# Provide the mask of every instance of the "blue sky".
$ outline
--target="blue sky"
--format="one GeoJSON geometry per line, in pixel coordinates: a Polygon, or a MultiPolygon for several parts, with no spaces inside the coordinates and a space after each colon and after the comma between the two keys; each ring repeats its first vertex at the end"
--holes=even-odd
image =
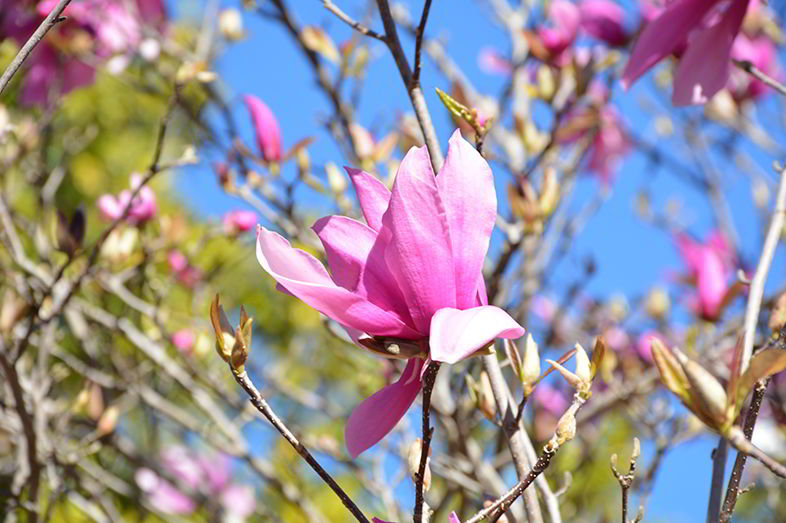
{"type": "MultiPolygon", "coordinates": [[[[662,211],[667,201],[676,198],[681,201],[689,230],[701,238],[714,225],[706,198],[684,181],[648,161],[642,154],[631,154],[618,173],[612,196],[572,246],[572,254],[557,267],[553,282],[562,289],[576,278],[583,255],[593,252],[599,269],[585,289],[590,295],[607,296],[617,291],[630,295],[645,293],[655,281],[663,282],[668,270],[680,269],[680,262],[669,235],[638,219],[632,208],[637,193],[645,187],[652,198],[654,208],[662,211]]],[[[262,98],[273,110],[281,121],[283,146],[287,148],[305,136],[317,136],[317,140],[309,149],[315,166],[331,160],[341,164],[341,154],[316,121],[330,114],[330,103],[315,85],[311,71],[289,36],[277,25],[248,13],[243,17],[249,38],[231,46],[219,61],[218,69],[226,84],[236,118],[247,144],[254,148],[253,133],[239,96],[247,92],[262,98]]],[[[681,522],[704,520],[710,477],[710,452],[717,438],[708,436],[678,447],[666,456],[647,507],[646,520],[681,522]]],[[[506,54],[508,44],[505,34],[493,21],[486,3],[479,1],[434,2],[428,28],[428,35],[444,37],[448,50],[481,93],[500,93],[505,80],[480,71],[476,59],[479,49],[491,45],[506,54]]],[[[411,111],[406,92],[390,55],[380,42],[371,42],[373,58],[358,111],[358,122],[382,134],[391,128],[397,114],[411,111]]],[[[615,85],[613,99],[640,137],[661,147],[693,170],[698,170],[681,139],[660,137],[655,133],[652,121],[642,109],[643,102],[655,99],[665,108],[668,98],[655,92],[649,78],[624,95],[615,85]]],[[[743,257],[751,264],[758,258],[759,223],[751,203],[750,179],[717,154],[711,155],[728,186],[727,195],[742,241],[743,257]]],[[[226,210],[243,207],[243,203],[222,194],[209,163],[220,158],[207,152],[203,164],[186,170],[179,176],[178,189],[185,203],[199,212],[218,218],[226,210]]],[[[435,86],[447,90],[450,86],[426,58],[422,75],[423,88],[443,146],[454,129],[434,92],[435,86]]],[[[338,43],[351,36],[350,29],[328,14],[317,0],[288,1],[302,24],[322,25],[338,43]]],[[[591,176],[581,178],[573,205],[578,209],[595,194],[599,186],[591,176]]],[[[769,184],[775,179],[770,167],[773,157],[758,152],[744,141],[743,150],[749,152],[769,184]]],[[[770,129],[777,129],[777,115],[783,114],[781,101],[770,98],[761,112],[770,129]]],[[[364,2],[346,0],[339,2],[343,9],[356,17],[362,17],[364,2]]],[[[777,256],[768,288],[783,280],[784,259],[777,256]]],[[[202,3],[181,2],[178,6],[183,17],[198,12],[202,3]]],[[[675,114],[679,119],[697,117],[701,109],[683,109],[675,114]]],[[[304,191],[301,202],[312,207],[319,204],[304,191]]],[[[729,133],[718,127],[709,127],[711,135],[723,137],[729,133]]],[[[406,36],[401,36],[409,57],[412,53],[412,40],[406,36]]],[[[417,17],[422,2],[405,2],[417,17]]],[[[503,190],[507,181],[499,174],[498,187],[503,190]]],[[[773,132],[773,139],[783,139],[782,130],[773,132]]],[[[375,17],[371,25],[379,30],[381,25],[375,17]]],[[[645,461],[652,450],[645,446],[645,461]]],[[[308,209],[319,216],[320,209],[308,209]]]]}

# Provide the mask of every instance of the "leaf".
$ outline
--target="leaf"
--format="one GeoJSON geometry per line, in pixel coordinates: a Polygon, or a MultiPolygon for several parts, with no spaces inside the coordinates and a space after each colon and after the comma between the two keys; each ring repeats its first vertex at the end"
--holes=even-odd
{"type": "Polygon", "coordinates": [[[786,369],[786,350],[778,348],[772,347],[763,349],[755,353],[751,359],[748,369],[740,377],[736,393],[735,413],[740,411],[747,396],[758,381],[773,375],[785,369],[786,369]]]}
{"type": "Polygon", "coordinates": [[[597,371],[601,364],[606,351],[606,346],[605,341],[600,335],[596,339],[593,349],[591,363],[590,367],[591,371],[590,373],[591,379],[594,379],[597,371]]]}
{"type": "Polygon", "coordinates": [[[308,49],[321,55],[328,60],[337,64],[341,62],[341,56],[337,48],[327,33],[320,28],[313,26],[307,26],[301,32],[301,40],[308,49]]]}

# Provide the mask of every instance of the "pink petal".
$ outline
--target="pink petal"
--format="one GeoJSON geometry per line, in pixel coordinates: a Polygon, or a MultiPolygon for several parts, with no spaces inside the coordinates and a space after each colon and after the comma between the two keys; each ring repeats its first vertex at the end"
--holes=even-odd
{"type": "Polygon", "coordinates": [[[123,209],[117,199],[112,194],[104,194],[98,199],[96,204],[102,219],[106,221],[113,221],[119,218],[123,214],[123,209]]]}
{"type": "Polygon", "coordinates": [[[675,75],[672,100],[673,105],[684,105],[704,103],[727,84],[730,73],[730,60],[731,49],[735,38],[740,29],[747,7],[747,0],[733,1],[719,22],[708,28],[701,30],[689,43],[688,49],[682,57],[675,75]]]}
{"type": "Polygon", "coordinates": [[[612,46],[618,46],[624,44],[627,40],[627,36],[623,26],[625,17],[625,10],[617,3],[610,0],[583,0],[579,5],[582,29],[592,36],[612,46]]]}
{"type": "Polygon", "coordinates": [[[231,484],[221,491],[220,497],[220,501],[226,512],[227,512],[238,518],[244,519],[252,515],[256,508],[255,493],[253,487],[249,485],[245,485],[231,484]]]}
{"type": "Polygon", "coordinates": [[[639,37],[623,72],[622,79],[623,87],[627,89],[631,84],[659,61],[673,52],[688,36],[689,32],[698,26],[707,12],[716,4],[719,0],[676,0],[671,3],[661,12],[659,16],[647,24],[639,37]]]}
{"type": "Polygon", "coordinates": [[[461,523],[460,519],[459,518],[456,513],[457,512],[451,512],[448,518],[448,523],[461,523]]]}
{"type": "Polygon", "coordinates": [[[182,329],[175,332],[172,336],[171,340],[174,346],[180,351],[186,354],[190,353],[196,338],[190,329],[182,329]]]}
{"type": "Polygon", "coordinates": [[[524,335],[526,331],[511,317],[503,310],[497,307],[487,305],[464,310],[459,310],[451,308],[443,308],[435,313],[432,320],[430,334],[430,355],[433,360],[452,364],[470,356],[496,338],[516,339],[524,335]]]}
{"type": "Polygon", "coordinates": [[[331,216],[322,218],[315,223],[313,228],[324,246],[332,279],[338,285],[355,293],[382,308],[395,314],[406,323],[411,323],[405,299],[396,285],[395,280],[387,266],[384,255],[386,245],[372,228],[364,224],[344,216],[331,216]]]}
{"type": "Polygon", "coordinates": [[[345,167],[354,185],[361,209],[368,225],[375,231],[379,231],[382,225],[382,217],[387,209],[391,194],[390,190],[377,178],[373,175],[359,169],[349,167],[345,167]]]}
{"type": "Polygon", "coordinates": [[[657,339],[658,340],[665,345],[668,346],[669,344],[665,337],[657,331],[652,330],[642,333],[637,339],[635,347],[637,353],[645,360],[651,363],[653,360],[651,349],[652,342],[657,339]]]}
{"type": "Polygon", "coordinates": [[[373,335],[392,336],[410,339],[415,339],[421,336],[393,314],[377,306],[355,293],[335,284],[321,263],[308,253],[299,249],[292,248],[288,241],[276,233],[259,226],[258,230],[256,256],[263,269],[292,294],[322,313],[340,323],[373,335]]]}
{"type": "Polygon", "coordinates": [[[350,455],[353,459],[378,442],[393,429],[398,422],[406,413],[421,389],[420,372],[424,362],[418,358],[412,358],[408,362],[401,376],[398,381],[381,389],[365,400],[354,409],[347,422],[345,429],[345,440],[350,455]]]}
{"type": "Polygon", "coordinates": [[[254,211],[248,210],[235,210],[226,213],[223,217],[222,222],[227,233],[235,234],[249,231],[257,224],[257,215],[254,211]]]}
{"type": "Polygon", "coordinates": [[[559,55],[569,47],[575,39],[578,31],[580,21],[578,8],[573,3],[563,0],[557,0],[549,4],[548,11],[548,19],[553,22],[554,27],[543,27],[538,30],[538,34],[543,44],[552,56],[559,55]]]}
{"type": "Polygon", "coordinates": [[[449,227],[455,274],[456,296],[456,307],[464,309],[476,306],[478,279],[481,274],[491,235],[496,219],[497,200],[491,168],[475,148],[462,138],[460,131],[456,130],[449,141],[449,146],[446,160],[437,180],[437,187],[446,212],[449,227]]]}
{"type": "Polygon", "coordinates": [[[257,97],[250,95],[245,95],[244,100],[252,119],[255,130],[258,146],[261,153],[266,161],[277,161],[282,157],[280,131],[278,122],[270,108],[257,97]]]}
{"type": "Polygon", "coordinates": [[[385,257],[407,301],[411,316],[418,331],[428,333],[431,317],[435,311],[443,307],[454,307],[456,302],[456,290],[450,232],[445,208],[439,193],[426,147],[411,148],[401,163],[397,173],[388,208],[383,217],[381,235],[390,235],[385,257]]]}
{"type": "Polygon", "coordinates": [[[719,312],[719,309],[727,290],[727,280],[725,268],[722,260],[714,250],[705,247],[702,251],[700,268],[697,282],[699,298],[699,306],[703,315],[710,318],[716,318],[719,312]]]}
{"type": "Polygon", "coordinates": [[[509,76],[513,70],[512,64],[495,49],[490,47],[486,47],[481,49],[478,55],[478,65],[480,69],[489,74],[497,74],[505,76],[509,76]]]}
{"type": "Polygon", "coordinates": [[[534,395],[536,402],[543,408],[550,413],[556,416],[562,415],[567,408],[569,403],[566,397],[561,391],[546,383],[541,382],[535,387],[534,395]]]}

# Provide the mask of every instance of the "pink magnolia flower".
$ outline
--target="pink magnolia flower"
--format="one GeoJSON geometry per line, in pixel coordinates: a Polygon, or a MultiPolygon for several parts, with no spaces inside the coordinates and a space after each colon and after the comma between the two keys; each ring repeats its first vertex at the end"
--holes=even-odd
{"type": "Polygon", "coordinates": [[[593,37],[615,47],[623,45],[627,42],[628,36],[624,28],[625,11],[619,4],[611,0],[583,0],[579,3],[580,23],[581,29],[593,37]]]}
{"type": "MultiPolygon", "coordinates": [[[[773,41],[763,35],[752,39],[742,33],[736,37],[731,50],[731,57],[737,60],[748,61],[768,76],[776,78],[781,77],[781,72],[777,58],[777,50],[773,41]]],[[[771,90],[766,84],[737,68],[733,68],[731,72],[727,86],[733,97],[737,100],[755,100],[771,90]]]]}
{"type": "Polygon", "coordinates": [[[195,337],[193,333],[190,329],[181,329],[173,333],[171,340],[174,346],[181,352],[185,354],[191,354],[195,340],[195,337]]]}
{"type": "Polygon", "coordinates": [[[268,106],[258,98],[252,95],[245,95],[244,100],[252,119],[259,149],[265,161],[272,162],[278,162],[282,157],[281,140],[279,124],[275,116],[268,106]]]}
{"type": "Polygon", "coordinates": [[[330,273],[310,254],[291,247],[286,239],[264,228],[258,227],[257,260],[282,288],[345,327],[354,341],[372,349],[396,342],[410,358],[399,380],[379,391],[356,407],[346,424],[345,437],[350,455],[355,457],[382,439],[408,410],[420,390],[425,357],[450,364],[471,356],[496,338],[518,338],[526,332],[503,309],[488,305],[482,268],[496,216],[496,196],[490,166],[456,130],[450,140],[447,158],[439,176],[434,176],[426,147],[412,148],[402,160],[391,193],[379,179],[361,170],[347,168],[367,224],[338,215],[319,219],[313,227],[325,249],[330,273]]]}
{"type": "Polygon", "coordinates": [[[97,201],[97,207],[102,218],[107,221],[113,221],[119,219],[124,213],[126,209],[130,204],[130,208],[126,217],[126,221],[131,224],[138,225],[144,223],[155,215],[157,211],[155,192],[147,185],[141,188],[132,203],[131,198],[132,192],[138,188],[142,181],[142,177],[136,173],[131,175],[131,189],[122,191],[117,197],[110,194],[103,194],[97,201]]]}
{"type": "Polygon", "coordinates": [[[158,510],[167,514],[178,515],[190,515],[197,507],[197,503],[189,495],[181,490],[184,486],[190,493],[206,495],[218,500],[229,521],[242,521],[254,512],[256,503],[254,490],[251,486],[231,482],[231,459],[226,454],[206,455],[199,455],[184,447],[177,446],[166,449],[159,458],[160,466],[168,475],[177,482],[178,487],[158,476],[154,471],[147,468],[139,468],[135,474],[135,479],[141,490],[147,494],[150,503],[158,510]]]}
{"type": "Polygon", "coordinates": [[[626,89],[638,78],[662,59],[672,54],[686,41],[687,46],[675,74],[672,101],[675,105],[699,104],[704,103],[727,84],[730,74],[730,57],[733,43],[741,27],[749,0],[675,0],[666,6],[658,16],[646,25],[635,45],[622,76],[623,85],[626,89]]]}
{"type": "Polygon", "coordinates": [[[639,335],[636,341],[635,349],[639,356],[646,361],[652,363],[653,359],[651,349],[652,341],[657,340],[664,344],[664,346],[668,346],[669,344],[666,338],[660,333],[654,330],[649,330],[639,335]]]}
{"type": "Polygon", "coordinates": [[[558,57],[572,45],[577,36],[580,23],[580,17],[579,10],[574,3],[564,0],[556,0],[548,5],[547,19],[553,24],[549,27],[541,27],[536,31],[541,43],[551,56],[558,57]]]}
{"type": "Polygon", "coordinates": [[[677,247],[684,262],[687,266],[691,275],[696,280],[697,294],[697,301],[696,306],[697,312],[707,319],[717,319],[724,298],[728,289],[728,280],[733,267],[734,259],[732,251],[725,239],[720,236],[712,235],[707,243],[703,244],[696,241],[687,234],[680,233],[676,237],[677,247]]]}
{"type": "Polygon", "coordinates": [[[254,211],[246,210],[235,210],[226,213],[223,217],[222,222],[227,233],[230,234],[237,234],[251,230],[257,222],[257,216],[254,211]]]}
{"type": "Polygon", "coordinates": [[[509,76],[513,71],[513,66],[508,59],[503,56],[495,49],[491,47],[486,47],[481,49],[477,59],[479,68],[483,71],[490,74],[496,74],[504,76],[509,76]]]}
{"type": "Polygon", "coordinates": [[[540,382],[535,388],[533,393],[536,403],[548,412],[556,416],[561,416],[568,407],[569,401],[560,390],[546,383],[540,382]]]}
{"type": "Polygon", "coordinates": [[[197,268],[191,265],[185,255],[180,250],[171,250],[168,255],[168,262],[172,271],[173,271],[177,280],[185,286],[192,289],[202,278],[202,272],[197,268]]]}
{"type": "Polygon", "coordinates": [[[600,111],[599,128],[590,147],[588,165],[590,169],[597,173],[604,183],[610,184],[623,158],[631,149],[630,141],[624,129],[622,118],[615,107],[607,104],[600,111]]]}

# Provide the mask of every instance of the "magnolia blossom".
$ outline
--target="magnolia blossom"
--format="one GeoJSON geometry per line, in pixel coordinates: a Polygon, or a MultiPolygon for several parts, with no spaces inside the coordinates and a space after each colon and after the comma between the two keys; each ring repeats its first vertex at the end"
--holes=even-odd
{"type": "Polygon", "coordinates": [[[279,124],[275,116],[268,106],[258,98],[252,95],[244,95],[244,101],[251,116],[259,149],[265,161],[272,162],[278,162],[282,157],[281,140],[279,124]]]}
{"type": "MultiPolygon", "coordinates": [[[[751,62],[755,67],[770,77],[778,78],[781,74],[779,63],[777,57],[777,50],[773,41],[765,36],[759,36],[755,38],[751,38],[741,33],[736,38],[731,50],[731,57],[736,60],[751,62]]],[[[766,84],[750,75],[744,71],[734,68],[731,72],[727,86],[733,97],[737,100],[756,100],[771,89],[766,84]]]]}
{"type": "Polygon", "coordinates": [[[171,340],[174,346],[181,352],[185,354],[191,354],[195,340],[195,334],[189,329],[181,329],[173,333],[171,340]]]}
{"type": "MultiPolygon", "coordinates": [[[[107,58],[115,54],[134,53],[142,42],[142,27],[145,25],[163,30],[166,19],[165,7],[161,0],[87,0],[69,4],[63,13],[67,20],[57,25],[32,53],[28,61],[28,69],[23,82],[21,97],[22,102],[29,105],[46,102],[54,86],[63,94],[93,82],[95,75],[94,65],[80,59],[79,54],[91,53],[101,58],[107,58]]],[[[0,23],[0,39],[10,37],[20,45],[24,44],[43,20],[56,5],[58,0],[45,0],[37,3],[30,0],[1,0],[0,5],[2,15],[0,23]]]]}
{"type": "Polygon", "coordinates": [[[132,193],[138,188],[142,181],[142,177],[136,173],[131,175],[131,189],[122,191],[118,196],[107,194],[102,195],[97,201],[97,206],[101,217],[107,221],[114,221],[122,217],[126,209],[130,206],[126,219],[128,223],[136,225],[142,224],[154,216],[157,211],[155,192],[147,185],[143,186],[139,191],[133,201],[131,199],[132,193]]]}
{"type": "Polygon", "coordinates": [[[750,0],[674,0],[665,7],[643,30],[632,52],[622,76],[623,85],[626,89],[643,74],[662,59],[680,50],[681,45],[687,44],[675,74],[672,100],[675,105],[699,104],[704,103],[727,84],[730,74],[730,57],[734,40],[739,32],[750,0]]]}
{"type": "Polygon", "coordinates": [[[570,47],[576,38],[580,24],[580,16],[579,9],[571,2],[564,0],[556,0],[548,5],[547,19],[551,22],[551,25],[546,27],[540,27],[537,32],[540,42],[552,57],[558,57],[570,47]]]}
{"type": "Polygon", "coordinates": [[[313,227],[325,248],[330,274],[311,254],[291,247],[286,239],[262,227],[258,227],[257,260],[283,289],[344,326],[356,343],[385,355],[409,359],[399,380],[377,392],[355,408],[347,423],[344,436],[351,456],[355,457],[384,437],[407,411],[421,389],[421,377],[427,358],[450,364],[471,356],[498,338],[518,338],[526,332],[503,309],[488,305],[482,268],[496,216],[496,196],[490,166],[457,130],[450,139],[447,157],[439,176],[434,176],[426,147],[412,148],[402,160],[391,192],[377,177],[359,170],[347,168],[356,190],[366,224],[341,216],[322,217],[313,227]]]}
{"type": "Polygon", "coordinates": [[[189,515],[199,507],[190,494],[201,494],[217,500],[224,512],[226,521],[243,521],[254,512],[256,503],[253,486],[231,482],[231,461],[228,455],[197,455],[192,451],[183,447],[173,447],[166,450],[158,459],[163,470],[177,482],[178,487],[160,477],[151,469],[141,468],[136,471],[135,480],[140,489],[146,494],[151,505],[163,513],[174,515],[189,515]],[[183,492],[179,487],[187,489],[189,493],[183,492]]]}
{"type": "Polygon", "coordinates": [[[636,341],[635,347],[634,347],[637,353],[640,357],[648,362],[653,363],[653,358],[651,348],[652,342],[656,340],[660,341],[665,346],[669,346],[669,342],[667,340],[662,334],[654,330],[650,330],[640,334],[636,341]]]}
{"type": "Polygon", "coordinates": [[[235,210],[226,213],[223,217],[222,221],[224,228],[228,234],[236,234],[249,231],[257,224],[257,216],[254,211],[246,210],[235,210]]]}
{"type": "Polygon", "coordinates": [[[535,388],[533,394],[535,402],[546,411],[555,416],[561,416],[569,405],[569,401],[563,392],[547,383],[539,383],[535,388]]]}
{"type": "Polygon", "coordinates": [[[579,3],[580,23],[581,29],[593,37],[611,46],[622,46],[628,41],[628,35],[624,28],[625,11],[617,2],[610,0],[584,0],[579,3]]]}
{"type": "Polygon", "coordinates": [[[728,290],[728,280],[737,261],[733,250],[723,235],[717,232],[713,232],[705,243],[699,243],[688,235],[681,233],[677,235],[675,239],[680,254],[689,270],[690,275],[696,280],[697,294],[695,306],[698,313],[709,319],[716,319],[721,311],[721,306],[728,290]]]}
{"type": "Polygon", "coordinates": [[[202,278],[202,272],[197,268],[191,265],[185,255],[180,250],[171,250],[168,255],[168,262],[178,281],[185,286],[191,288],[195,286],[202,278]]]}

